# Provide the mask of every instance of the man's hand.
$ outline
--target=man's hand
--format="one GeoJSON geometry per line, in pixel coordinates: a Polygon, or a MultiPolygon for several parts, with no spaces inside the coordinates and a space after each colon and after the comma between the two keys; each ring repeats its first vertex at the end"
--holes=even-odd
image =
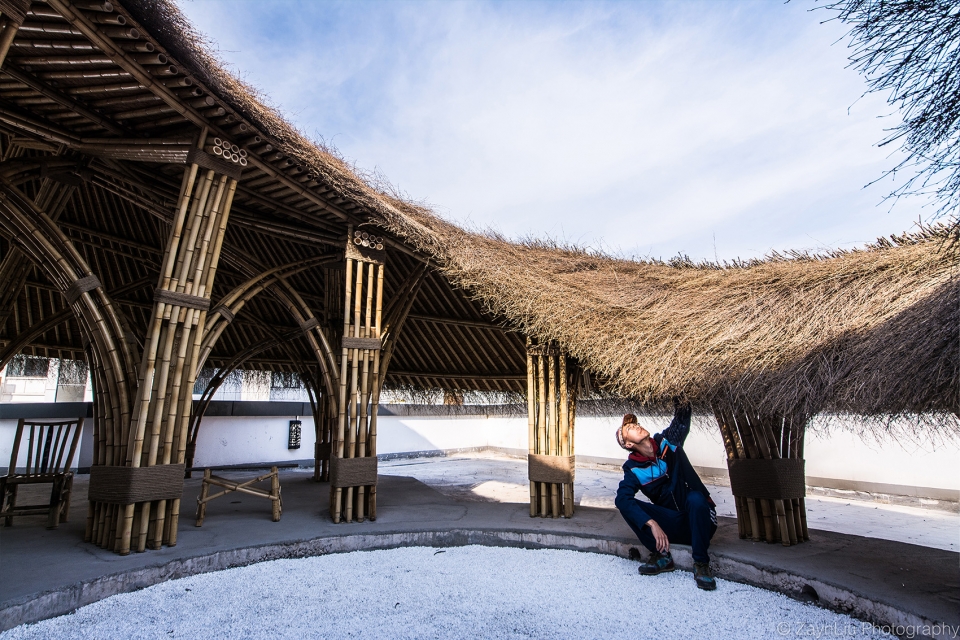
{"type": "Polygon", "coordinates": [[[655,539],[657,550],[663,554],[668,553],[670,549],[668,538],[660,526],[651,518],[647,523],[655,539]]]}

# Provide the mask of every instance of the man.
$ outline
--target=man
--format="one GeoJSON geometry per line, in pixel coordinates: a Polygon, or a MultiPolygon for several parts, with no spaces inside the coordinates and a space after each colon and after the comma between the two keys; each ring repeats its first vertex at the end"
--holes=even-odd
{"type": "Polygon", "coordinates": [[[636,415],[626,414],[616,434],[619,446],[631,452],[623,466],[624,477],[619,486],[615,503],[622,516],[651,554],[649,559],[638,568],[642,575],[654,575],[675,569],[670,550],[670,543],[691,544],[695,568],[694,575],[697,586],[705,590],[715,590],[716,582],[709,568],[708,545],[717,528],[715,506],[708,492],[686,456],[682,446],[690,429],[691,411],[689,403],[675,401],[675,415],[668,428],[653,436],[637,422],[636,415]],[[640,491],[650,502],[639,501],[635,496],[640,491]]]}

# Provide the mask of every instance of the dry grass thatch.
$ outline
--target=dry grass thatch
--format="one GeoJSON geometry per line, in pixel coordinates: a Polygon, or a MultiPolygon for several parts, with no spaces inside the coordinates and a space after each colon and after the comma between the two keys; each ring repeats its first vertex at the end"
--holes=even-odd
{"type": "Polygon", "coordinates": [[[762,413],[808,416],[825,411],[881,416],[912,414],[960,415],[960,262],[957,251],[947,248],[947,231],[939,226],[862,249],[823,256],[776,256],[742,265],[669,264],[618,259],[536,242],[512,243],[498,237],[465,231],[373,184],[329,150],[311,142],[260,101],[255,91],[227,73],[171,2],[138,0],[125,3],[138,20],[210,88],[343,195],[365,206],[373,223],[429,256],[452,282],[468,291],[496,315],[537,338],[557,340],[584,365],[610,383],[609,390],[651,406],[664,404],[672,395],[685,394],[702,407],[715,403],[736,403],[762,413]]]}

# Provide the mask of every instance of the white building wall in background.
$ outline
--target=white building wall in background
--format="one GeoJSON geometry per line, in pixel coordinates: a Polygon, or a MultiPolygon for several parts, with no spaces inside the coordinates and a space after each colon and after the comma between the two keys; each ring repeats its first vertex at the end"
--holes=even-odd
{"type": "MultiPolygon", "coordinates": [[[[960,491],[960,446],[956,443],[939,443],[893,440],[881,444],[866,443],[854,434],[835,428],[828,436],[808,431],[805,450],[807,477],[854,483],[960,491]]],[[[312,460],[315,440],[313,420],[310,416],[264,417],[224,417],[208,416],[201,423],[195,461],[195,466],[218,466],[267,462],[308,462],[312,460]],[[302,421],[301,448],[287,449],[290,420],[297,417],[302,421]]],[[[524,456],[527,450],[527,418],[494,416],[430,417],[378,416],[378,454],[394,455],[489,448],[524,456]]],[[[619,464],[626,458],[615,442],[614,434],[621,417],[582,417],[577,418],[575,441],[576,453],[581,463],[619,464]]],[[[726,458],[718,431],[704,418],[692,431],[684,447],[694,465],[725,472],[726,458]]],[[[16,420],[0,420],[0,465],[5,467],[10,455],[16,420]]],[[[92,425],[88,419],[81,445],[80,466],[88,467],[92,443],[90,433],[92,425]]],[[[669,425],[669,419],[641,418],[655,433],[669,425]]]]}

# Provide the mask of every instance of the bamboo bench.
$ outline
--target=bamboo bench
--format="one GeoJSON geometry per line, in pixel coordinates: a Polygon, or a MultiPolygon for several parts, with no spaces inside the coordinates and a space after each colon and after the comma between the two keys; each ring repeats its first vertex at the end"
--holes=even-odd
{"type": "Polygon", "coordinates": [[[215,499],[233,492],[240,492],[259,497],[270,499],[272,503],[272,520],[277,523],[280,519],[282,510],[281,492],[278,466],[272,466],[270,473],[264,474],[250,480],[240,482],[212,475],[212,470],[205,467],[200,495],[197,497],[198,505],[195,527],[202,526],[205,516],[207,503],[215,499]],[[253,487],[251,485],[270,479],[270,491],[261,488],[253,487]],[[208,495],[210,485],[221,487],[225,490],[212,495],[208,495]]]}

